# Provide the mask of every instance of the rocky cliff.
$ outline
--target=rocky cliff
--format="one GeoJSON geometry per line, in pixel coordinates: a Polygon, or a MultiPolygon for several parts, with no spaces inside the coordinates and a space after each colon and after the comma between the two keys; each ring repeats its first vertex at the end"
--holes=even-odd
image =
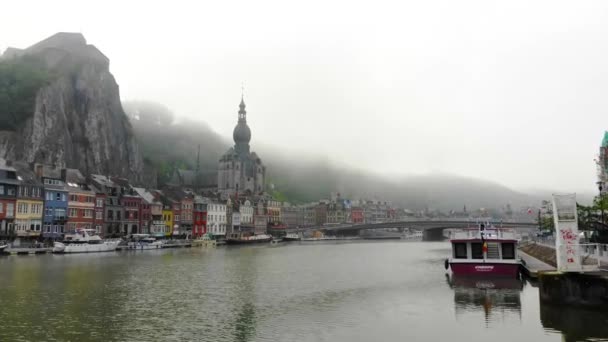
{"type": "MultiPolygon", "coordinates": [[[[62,167],[76,168],[85,174],[96,173],[126,177],[136,182],[141,182],[143,163],[131,125],[121,106],[118,85],[109,70],[109,59],[92,45],[87,44],[84,37],[77,33],[59,33],[24,50],[9,48],[0,59],[0,63],[17,63],[21,60],[34,59],[38,62],[37,66],[47,75],[45,81],[35,93],[31,100],[20,113],[8,113],[7,117],[17,117],[15,125],[0,127],[0,156],[7,159],[40,163],[62,167]]],[[[14,82],[19,82],[19,77],[14,77],[14,82]]],[[[2,111],[7,109],[0,108],[0,116],[2,111]]],[[[14,97],[20,94],[9,94],[14,97]]]]}

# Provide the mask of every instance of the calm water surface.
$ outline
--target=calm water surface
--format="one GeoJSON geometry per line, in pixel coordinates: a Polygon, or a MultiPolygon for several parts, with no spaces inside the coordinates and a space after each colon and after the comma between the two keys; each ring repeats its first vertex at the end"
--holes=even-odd
{"type": "Polygon", "coordinates": [[[0,341],[291,341],[509,341],[572,341],[608,338],[608,313],[550,307],[539,304],[538,289],[528,282],[475,282],[447,278],[442,264],[449,251],[448,243],[437,242],[371,242],[367,243],[269,245],[249,247],[128,252],[92,255],[54,255],[0,258],[0,341]]]}

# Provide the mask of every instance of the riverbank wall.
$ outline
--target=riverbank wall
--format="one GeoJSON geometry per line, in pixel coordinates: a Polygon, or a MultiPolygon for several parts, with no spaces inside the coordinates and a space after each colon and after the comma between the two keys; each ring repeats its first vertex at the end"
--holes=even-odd
{"type": "Polygon", "coordinates": [[[549,304],[582,306],[599,308],[608,306],[608,277],[602,274],[590,273],[572,273],[548,272],[539,274],[539,293],[541,301],[549,304]]]}

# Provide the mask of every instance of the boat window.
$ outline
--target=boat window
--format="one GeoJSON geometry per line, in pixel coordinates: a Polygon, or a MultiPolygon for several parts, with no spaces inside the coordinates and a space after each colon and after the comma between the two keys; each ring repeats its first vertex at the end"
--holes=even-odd
{"type": "Polygon", "coordinates": [[[502,259],[515,259],[515,248],[514,243],[502,243],[502,259]]]}
{"type": "Polygon", "coordinates": [[[467,248],[466,243],[454,243],[453,246],[454,254],[454,258],[461,259],[466,259],[467,257],[467,248]]]}
{"type": "Polygon", "coordinates": [[[483,259],[483,256],[482,243],[471,243],[471,249],[472,259],[483,259]]]}

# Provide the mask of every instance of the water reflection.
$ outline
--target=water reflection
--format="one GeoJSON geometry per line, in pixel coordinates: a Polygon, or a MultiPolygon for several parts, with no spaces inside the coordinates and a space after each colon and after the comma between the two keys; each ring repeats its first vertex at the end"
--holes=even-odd
{"type": "Polygon", "coordinates": [[[568,306],[557,306],[548,304],[541,302],[540,307],[540,317],[543,328],[562,332],[564,342],[585,341],[608,341],[608,312],[605,310],[592,310],[568,306]]]}
{"type": "Polygon", "coordinates": [[[472,312],[483,311],[486,324],[498,318],[501,319],[508,315],[514,314],[521,319],[521,302],[520,295],[524,284],[521,280],[505,278],[488,278],[462,277],[446,275],[447,284],[454,290],[454,298],[455,312],[456,316],[467,314],[472,312]]]}

